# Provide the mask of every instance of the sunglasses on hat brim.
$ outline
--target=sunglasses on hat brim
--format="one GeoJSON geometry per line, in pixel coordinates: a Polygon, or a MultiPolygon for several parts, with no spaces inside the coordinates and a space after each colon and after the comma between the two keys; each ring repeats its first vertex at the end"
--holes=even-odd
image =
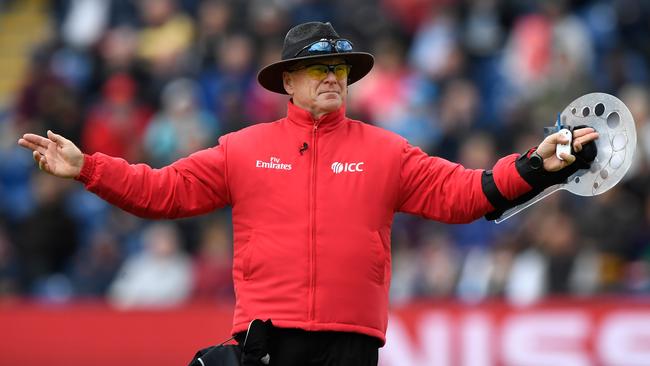
{"type": "Polygon", "coordinates": [[[304,47],[296,53],[294,57],[304,56],[309,55],[314,55],[336,53],[344,53],[353,51],[353,43],[346,39],[335,39],[337,40],[327,39],[323,38],[304,47]]]}

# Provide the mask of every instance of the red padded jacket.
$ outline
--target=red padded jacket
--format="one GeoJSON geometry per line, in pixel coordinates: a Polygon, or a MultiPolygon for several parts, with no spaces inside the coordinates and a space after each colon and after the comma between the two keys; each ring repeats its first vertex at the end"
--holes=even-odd
{"type": "MultiPolygon", "coordinates": [[[[126,161],[101,154],[87,155],[79,179],[91,191],[108,201],[136,215],[149,218],[178,218],[201,214],[228,205],[232,206],[234,241],[233,275],[236,297],[233,333],[245,330],[253,318],[271,319],[276,326],[309,330],[348,331],[370,335],[385,341],[391,268],[390,247],[391,226],[394,212],[405,212],[448,223],[461,223],[475,220],[493,209],[481,188],[482,170],[470,170],[440,158],[428,156],[398,135],[364,123],[346,118],[344,107],[315,121],[309,113],[289,102],[287,117],[274,122],[255,125],[221,137],[218,146],[197,152],[162,169],[153,169],[143,164],[129,165],[126,161]]],[[[532,189],[515,169],[516,154],[500,159],[493,169],[494,180],[501,194],[508,198],[516,197],[532,189]]]]}

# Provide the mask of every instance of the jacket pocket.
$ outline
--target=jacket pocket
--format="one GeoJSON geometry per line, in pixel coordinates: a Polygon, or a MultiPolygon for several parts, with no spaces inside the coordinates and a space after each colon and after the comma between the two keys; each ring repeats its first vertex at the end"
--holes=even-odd
{"type": "Polygon", "coordinates": [[[378,283],[382,285],[385,283],[385,277],[387,260],[387,256],[386,247],[380,233],[377,231],[373,231],[373,243],[372,247],[373,261],[373,268],[376,275],[375,277],[378,283]]]}
{"type": "Polygon", "coordinates": [[[248,239],[245,243],[244,249],[244,253],[242,266],[243,280],[249,280],[252,274],[252,265],[253,257],[255,253],[255,233],[256,232],[252,231],[248,239]]]}

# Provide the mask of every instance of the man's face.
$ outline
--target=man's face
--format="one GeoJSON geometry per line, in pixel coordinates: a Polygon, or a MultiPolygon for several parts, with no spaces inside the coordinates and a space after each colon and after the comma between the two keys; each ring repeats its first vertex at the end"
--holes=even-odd
{"type": "Polygon", "coordinates": [[[294,65],[291,70],[296,70],[284,72],[283,77],[284,85],[287,92],[293,99],[294,104],[310,112],[314,118],[319,118],[323,115],[338,110],[343,104],[347,95],[347,77],[349,73],[349,66],[345,66],[345,61],[341,58],[333,58],[306,61],[294,65]],[[325,68],[316,65],[342,65],[335,68],[334,70],[330,69],[324,73],[325,68]]]}

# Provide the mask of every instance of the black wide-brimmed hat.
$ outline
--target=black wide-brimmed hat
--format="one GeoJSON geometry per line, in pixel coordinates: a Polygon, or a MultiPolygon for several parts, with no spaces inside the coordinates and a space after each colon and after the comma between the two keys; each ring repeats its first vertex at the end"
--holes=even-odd
{"type": "Polygon", "coordinates": [[[284,88],[282,74],[298,61],[336,56],[344,59],[347,64],[351,65],[350,73],[348,77],[348,85],[360,80],[371,70],[374,64],[374,58],[371,54],[363,52],[355,52],[351,47],[344,50],[338,50],[333,45],[339,40],[346,41],[339,36],[330,23],[314,22],[308,22],[296,26],[289,30],[285,38],[280,61],[271,64],[261,69],[258,75],[258,82],[265,88],[276,93],[287,94],[284,88]],[[310,52],[310,46],[320,41],[332,43],[331,52],[310,52]]]}

